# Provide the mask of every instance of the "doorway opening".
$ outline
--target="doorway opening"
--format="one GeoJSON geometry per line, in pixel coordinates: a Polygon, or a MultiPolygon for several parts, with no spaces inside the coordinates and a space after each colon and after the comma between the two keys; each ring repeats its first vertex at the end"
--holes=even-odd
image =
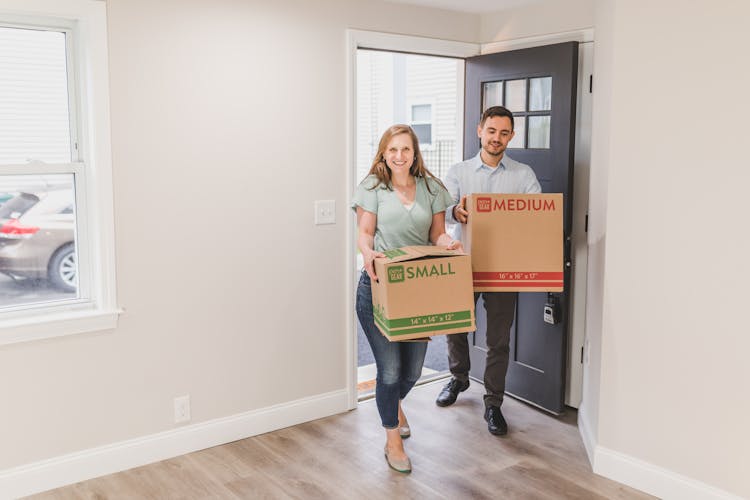
{"type": "MultiPolygon", "coordinates": [[[[389,126],[399,123],[410,125],[418,136],[421,151],[428,169],[439,178],[443,179],[449,167],[463,158],[463,118],[464,60],[460,58],[431,56],[360,48],[356,52],[356,183],[366,177],[376,153],[381,135],[389,126]]],[[[360,400],[374,396],[376,370],[372,352],[360,325],[357,321],[357,393],[360,400]]],[[[420,384],[448,375],[447,343],[444,335],[437,335],[429,342],[420,384]]],[[[362,255],[357,251],[355,276],[359,275],[363,267],[362,255]]]]}

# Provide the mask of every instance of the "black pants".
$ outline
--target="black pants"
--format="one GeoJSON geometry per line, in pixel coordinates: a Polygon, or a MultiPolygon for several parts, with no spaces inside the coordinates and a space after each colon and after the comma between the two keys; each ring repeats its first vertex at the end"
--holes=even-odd
{"type": "MultiPolygon", "coordinates": [[[[509,359],[510,328],[513,322],[517,297],[517,292],[484,292],[474,294],[475,304],[482,294],[487,318],[487,328],[486,337],[488,350],[484,375],[484,382],[486,393],[484,397],[485,406],[501,406],[505,389],[505,382],[509,359]]],[[[450,371],[455,378],[461,381],[469,381],[470,360],[468,338],[468,333],[447,335],[447,340],[450,371]]]]}

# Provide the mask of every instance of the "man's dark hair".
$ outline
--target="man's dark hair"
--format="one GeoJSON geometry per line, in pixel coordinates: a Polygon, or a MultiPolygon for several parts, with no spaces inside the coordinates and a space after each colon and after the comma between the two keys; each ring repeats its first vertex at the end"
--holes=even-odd
{"type": "Polygon", "coordinates": [[[511,131],[515,130],[514,129],[514,120],[512,112],[506,108],[502,106],[493,106],[486,109],[482,115],[479,125],[483,127],[487,119],[498,116],[503,117],[509,117],[511,124],[511,131]]]}

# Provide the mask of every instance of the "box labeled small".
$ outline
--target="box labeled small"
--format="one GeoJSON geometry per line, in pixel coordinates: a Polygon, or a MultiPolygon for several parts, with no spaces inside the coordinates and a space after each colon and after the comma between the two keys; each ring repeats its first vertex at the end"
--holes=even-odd
{"type": "Polygon", "coordinates": [[[384,252],[387,257],[375,259],[374,265],[379,281],[372,283],[373,310],[376,325],[383,335],[391,341],[401,341],[424,338],[435,335],[475,331],[474,303],[472,286],[471,261],[470,256],[435,246],[410,246],[384,252]]]}

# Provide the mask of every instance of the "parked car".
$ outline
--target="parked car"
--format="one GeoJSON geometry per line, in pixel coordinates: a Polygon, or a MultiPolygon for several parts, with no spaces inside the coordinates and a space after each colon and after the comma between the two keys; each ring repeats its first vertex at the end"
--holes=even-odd
{"type": "Polygon", "coordinates": [[[55,287],[68,292],[74,292],[77,287],[77,269],[75,243],[74,195],[72,189],[58,189],[39,193],[22,192],[11,198],[0,206],[0,272],[14,278],[46,279],[55,287]]]}

